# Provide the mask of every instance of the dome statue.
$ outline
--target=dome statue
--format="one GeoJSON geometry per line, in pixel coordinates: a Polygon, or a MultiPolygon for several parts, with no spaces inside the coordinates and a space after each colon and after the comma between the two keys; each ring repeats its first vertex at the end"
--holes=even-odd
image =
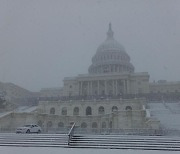
{"type": "Polygon", "coordinates": [[[134,72],[134,67],[130,62],[130,58],[128,54],[126,52],[124,47],[115,40],[113,36],[114,34],[111,27],[111,22],[109,25],[109,29],[107,33],[107,37],[105,41],[98,47],[96,53],[92,58],[92,63],[88,70],[90,74],[100,74],[113,73],[117,73],[130,72],[128,73],[134,72]]]}

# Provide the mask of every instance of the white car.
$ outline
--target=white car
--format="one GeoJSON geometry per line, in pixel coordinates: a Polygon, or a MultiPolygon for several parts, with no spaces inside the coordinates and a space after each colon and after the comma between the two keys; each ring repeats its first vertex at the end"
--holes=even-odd
{"type": "Polygon", "coordinates": [[[16,129],[16,133],[41,133],[42,130],[41,127],[35,124],[31,124],[27,125],[22,126],[24,127],[19,127],[16,129]]]}

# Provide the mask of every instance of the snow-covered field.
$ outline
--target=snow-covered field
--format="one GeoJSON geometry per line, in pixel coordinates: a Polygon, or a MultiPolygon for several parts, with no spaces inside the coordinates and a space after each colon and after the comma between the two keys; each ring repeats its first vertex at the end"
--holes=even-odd
{"type": "Polygon", "coordinates": [[[179,154],[180,152],[178,151],[154,151],[146,150],[148,151],[138,150],[128,150],[110,149],[82,149],[72,148],[74,149],[68,148],[49,148],[25,147],[0,147],[0,154],[81,154],[101,154],[179,154]]]}
{"type": "Polygon", "coordinates": [[[160,119],[161,126],[166,129],[176,130],[180,130],[180,102],[172,103],[165,102],[163,103],[164,102],[161,102],[157,103],[148,103],[149,108],[151,116],[157,118],[159,121],[160,119]]]}

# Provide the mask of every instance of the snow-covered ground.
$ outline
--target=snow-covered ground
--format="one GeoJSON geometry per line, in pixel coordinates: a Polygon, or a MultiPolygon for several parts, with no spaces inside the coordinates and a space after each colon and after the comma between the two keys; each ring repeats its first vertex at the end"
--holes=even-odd
{"type": "Polygon", "coordinates": [[[163,128],[167,129],[180,130],[180,102],[175,103],[162,102],[158,103],[148,103],[148,105],[150,109],[149,109],[151,116],[157,118],[157,119],[161,121],[160,122],[163,128]]]}
{"type": "Polygon", "coordinates": [[[14,111],[18,113],[26,112],[27,113],[35,111],[37,108],[37,106],[31,106],[33,107],[25,106],[21,106],[14,111]]]}
{"type": "Polygon", "coordinates": [[[5,116],[13,112],[20,113],[27,113],[34,112],[37,108],[37,106],[31,106],[33,107],[25,106],[21,106],[17,108],[12,111],[9,111],[0,113],[0,117],[1,117],[5,116]]]}
{"type": "Polygon", "coordinates": [[[0,118],[5,116],[11,113],[11,111],[7,111],[9,112],[4,112],[0,113],[0,118]]]}
{"type": "Polygon", "coordinates": [[[0,153],[3,154],[81,154],[79,153],[84,154],[118,154],[116,153],[121,154],[179,154],[180,152],[178,151],[158,151],[144,150],[146,151],[140,150],[129,150],[111,149],[84,149],[72,148],[74,149],[68,148],[46,148],[28,147],[0,147],[0,153]]]}

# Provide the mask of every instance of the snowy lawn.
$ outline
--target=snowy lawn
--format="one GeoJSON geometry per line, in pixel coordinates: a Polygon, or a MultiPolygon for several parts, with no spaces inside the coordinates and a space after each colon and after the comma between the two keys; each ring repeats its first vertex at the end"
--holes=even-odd
{"type": "Polygon", "coordinates": [[[0,154],[93,154],[91,153],[96,154],[179,154],[180,152],[178,151],[152,151],[146,150],[148,151],[138,150],[128,150],[110,149],[87,149],[69,148],[48,148],[30,147],[0,147],[0,154]]]}

